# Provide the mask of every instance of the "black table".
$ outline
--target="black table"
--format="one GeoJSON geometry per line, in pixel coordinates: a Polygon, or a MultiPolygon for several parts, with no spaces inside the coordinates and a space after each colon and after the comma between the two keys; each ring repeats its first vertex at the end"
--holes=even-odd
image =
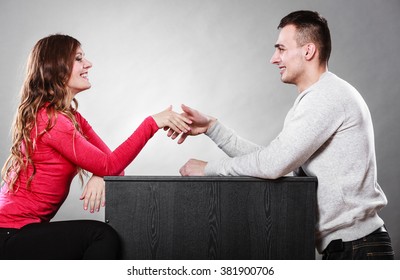
{"type": "Polygon", "coordinates": [[[106,197],[105,220],[119,233],[122,242],[124,259],[240,259],[315,259],[315,241],[314,234],[316,210],[316,199],[317,179],[313,177],[285,177],[275,180],[265,180],[248,177],[209,177],[141,176],[114,176],[105,178],[106,184],[106,197]]]}

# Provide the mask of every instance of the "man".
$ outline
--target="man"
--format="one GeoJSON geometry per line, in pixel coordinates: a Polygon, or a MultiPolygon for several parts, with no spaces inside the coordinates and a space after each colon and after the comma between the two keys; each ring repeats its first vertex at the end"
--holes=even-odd
{"type": "MultiPolygon", "coordinates": [[[[317,200],[318,204],[316,231],[317,248],[325,259],[393,259],[394,255],[390,238],[383,221],[378,215],[378,211],[387,204],[387,200],[377,181],[376,163],[373,126],[369,110],[362,97],[355,88],[329,71],[327,66],[331,50],[331,39],[327,21],[316,12],[308,11],[296,11],[283,18],[278,27],[280,31],[271,63],[278,66],[282,82],[296,85],[299,94],[287,115],[283,128],[279,135],[267,146],[259,146],[241,138],[220,123],[216,118],[204,115],[198,111],[183,105],[183,114],[193,120],[190,133],[182,135],[178,143],[184,142],[188,135],[206,134],[230,157],[208,162],[191,159],[179,171],[184,176],[218,175],[227,176],[251,176],[269,179],[274,179],[292,172],[296,175],[316,176],[318,180],[317,200]]],[[[168,133],[173,138],[177,138],[176,134],[168,133]]]]}

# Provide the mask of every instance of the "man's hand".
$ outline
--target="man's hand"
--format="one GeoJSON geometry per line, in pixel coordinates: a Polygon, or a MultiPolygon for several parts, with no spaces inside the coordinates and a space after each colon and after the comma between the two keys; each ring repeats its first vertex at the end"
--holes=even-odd
{"type": "Polygon", "coordinates": [[[157,114],[152,115],[152,116],[156,123],[159,128],[163,128],[168,129],[174,133],[178,135],[181,133],[185,133],[189,132],[190,128],[188,125],[192,122],[182,114],[177,113],[172,110],[172,106],[169,106],[167,109],[157,114]]]}
{"type": "Polygon", "coordinates": [[[207,162],[195,159],[190,159],[186,164],[181,167],[179,171],[182,176],[204,176],[205,174],[205,168],[207,164],[207,162]]]}
{"type": "MultiPolygon", "coordinates": [[[[186,117],[187,119],[191,120],[191,124],[189,124],[191,130],[182,134],[178,141],[178,145],[184,142],[188,135],[192,135],[193,136],[205,133],[216,121],[217,119],[213,117],[204,114],[198,111],[187,106],[182,104],[181,107],[183,111],[182,116],[186,117]]],[[[179,134],[169,129],[168,133],[168,137],[175,139],[179,134]]]]}

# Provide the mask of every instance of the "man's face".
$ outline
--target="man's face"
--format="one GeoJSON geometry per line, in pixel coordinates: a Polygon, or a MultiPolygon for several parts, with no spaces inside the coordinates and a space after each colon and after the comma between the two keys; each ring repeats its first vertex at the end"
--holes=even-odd
{"type": "Polygon", "coordinates": [[[304,71],[304,60],[303,51],[302,47],[297,45],[296,38],[296,30],[295,26],[291,25],[287,25],[281,29],[278,39],[275,45],[275,51],[270,61],[272,64],[276,64],[279,68],[282,82],[296,85],[298,86],[301,82],[304,71]]]}

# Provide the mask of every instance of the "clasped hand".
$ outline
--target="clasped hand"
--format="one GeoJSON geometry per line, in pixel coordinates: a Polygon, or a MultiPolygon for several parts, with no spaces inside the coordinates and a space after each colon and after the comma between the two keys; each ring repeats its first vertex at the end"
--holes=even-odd
{"type": "MultiPolygon", "coordinates": [[[[182,133],[178,140],[178,144],[182,144],[186,139],[188,135],[195,136],[201,134],[206,133],[209,128],[216,122],[216,118],[209,116],[205,115],[198,111],[183,104],[181,107],[183,111],[182,116],[186,119],[190,119],[189,127],[191,128],[187,131],[182,133]]],[[[191,159],[181,167],[179,171],[182,176],[205,176],[205,169],[207,162],[195,159],[191,159]]],[[[167,136],[173,138],[171,139],[176,139],[180,134],[180,133],[169,128],[167,136]]]]}
{"type": "Polygon", "coordinates": [[[170,106],[165,110],[159,113],[152,116],[159,128],[163,128],[164,130],[168,130],[167,136],[174,140],[180,135],[182,136],[178,140],[177,144],[182,144],[186,139],[189,135],[193,136],[205,133],[208,129],[210,127],[216,122],[215,118],[205,115],[198,111],[194,109],[182,104],[181,108],[183,111],[180,115],[172,110],[172,106],[170,106]]]}
{"type": "MultiPolygon", "coordinates": [[[[216,122],[216,119],[210,116],[205,115],[198,111],[183,104],[181,107],[183,111],[180,115],[191,122],[187,124],[189,124],[189,129],[187,132],[183,132],[181,136],[178,141],[178,144],[182,144],[186,139],[188,135],[195,136],[201,134],[206,133],[209,128],[216,122]]],[[[173,138],[171,139],[176,139],[180,134],[170,128],[167,136],[173,138]]]]}
{"type": "Polygon", "coordinates": [[[191,129],[189,125],[193,122],[188,118],[182,114],[177,113],[172,110],[172,106],[169,106],[167,109],[157,114],[153,115],[152,116],[156,123],[159,128],[163,128],[166,130],[170,129],[173,133],[178,135],[182,133],[188,133],[191,129]]]}

